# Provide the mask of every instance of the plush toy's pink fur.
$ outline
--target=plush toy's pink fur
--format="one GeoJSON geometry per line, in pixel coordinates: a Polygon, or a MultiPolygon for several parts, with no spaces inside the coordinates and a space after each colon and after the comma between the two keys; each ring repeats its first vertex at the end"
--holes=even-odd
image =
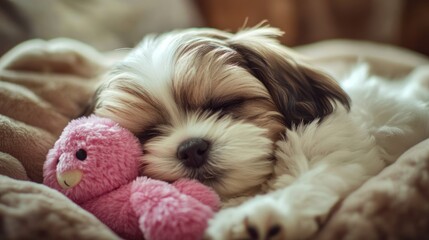
{"type": "Polygon", "coordinates": [[[44,167],[44,183],[49,186],[60,191],[87,210],[91,212],[122,237],[128,239],[198,239],[202,238],[208,220],[219,207],[219,198],[212,190],[196,181],[183,179],[171,184],[165,182],[138,176],[139,159],[142,155],[139,142],[131,133],[109,119],[92,116],[72,121],[65,129],[53,148],[49,152],[44,167]],[[70,180],[61,176],[74,171],[79,173],[79,180],[70,180]],[[77,153],[81,148],[86,154],[79,157],[77,153]],[[73,186],[69,186],[74,181],[73,186]]]}

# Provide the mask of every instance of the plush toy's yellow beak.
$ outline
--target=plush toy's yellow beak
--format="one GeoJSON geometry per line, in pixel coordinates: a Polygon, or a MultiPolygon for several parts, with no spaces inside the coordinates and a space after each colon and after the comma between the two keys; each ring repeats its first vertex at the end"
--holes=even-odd
{"type": "Polygon", "coordinates": [[[82,171],[78,170],[71,170],[61,173],[57,173],[57,180],[60,186],[64,189],[72,188],[73,187],[77,185],[81,180],[83,175],[82,171]]]}

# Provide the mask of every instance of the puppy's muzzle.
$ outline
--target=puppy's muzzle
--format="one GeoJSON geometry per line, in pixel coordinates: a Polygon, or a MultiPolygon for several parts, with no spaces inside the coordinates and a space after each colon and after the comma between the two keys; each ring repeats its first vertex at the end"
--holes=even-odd
{"type": "Polygon", "coordinates": [[[204,165],[207,161],[209,153],[210,146],[209,142],[203,139],[199,138],[190,138],[181,143],[178,147],[177,152],[177,156],[179,160],[181,160],[186,167],[194,168],[198,168],[204,165]]]}

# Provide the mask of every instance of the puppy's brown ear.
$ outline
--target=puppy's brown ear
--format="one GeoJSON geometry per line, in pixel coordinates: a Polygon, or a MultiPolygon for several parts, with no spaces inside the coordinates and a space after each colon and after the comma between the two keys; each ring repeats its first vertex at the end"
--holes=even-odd
{"type": "Polygon", "coordinates": [[[274,102],[284,117],[285,124],[288,128],[301,123],[307,123],[332,113],[337,103],[344,105],[349,110],[349,99],[347,95],[336,82],[327,75],[303,63],[298,55],[291,50],[281,45],[275,38],[283,34],[280,30],[269,27],[258,27],[241,31],[227,41],[230,47],[235,50],[242,56],[242,60],[245,68],[263,83],[271,95],[274,102]]]}

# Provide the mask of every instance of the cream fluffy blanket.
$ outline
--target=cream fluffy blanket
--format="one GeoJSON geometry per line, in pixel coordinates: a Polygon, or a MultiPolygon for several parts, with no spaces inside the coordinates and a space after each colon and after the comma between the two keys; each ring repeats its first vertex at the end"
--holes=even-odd
{"type": "MultiPolygon", "coordinates": [[[[64,39],[47,42],[41,41],[30,41],[16,47],[0,59],[0,239],[115,239],[119,238],[94,217],[57,192],[39,184],[42,180],[42,166],[47,152],[69,120],[80,116],[84,112],[99,79],[112,57],[105,55],[101,56],[92,49],[79,43],[64,39]]],[[[409,150],[395,163],[373,178],[339,204],[315,239],[429,239],[429,139],[409,150]]],[[[335,76],[341,76],[360,59],[370,63],[375,74],[401,77],[418,72],[417,77],[429,78],[429,62],[424,57],[405,51],[384,46],[341,41],[321,43],[296,49],[302,53],[309,56],[312,61],[335,76]]]]}

